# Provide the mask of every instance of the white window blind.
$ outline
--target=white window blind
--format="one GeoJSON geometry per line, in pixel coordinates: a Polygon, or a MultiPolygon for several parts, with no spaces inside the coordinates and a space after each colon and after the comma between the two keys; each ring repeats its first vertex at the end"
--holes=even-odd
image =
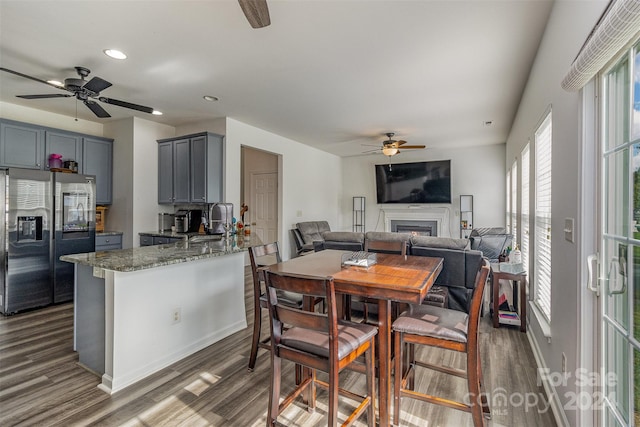
{"type": "Polygon", "coordinates": [[[534,276],[535,302],[550,323],[551,320],[551,207],[552,177],[552,117],[550,111],[535,133],[535,233],[534,256],[534,276]]]}
{"type": "Polygon", "coordinates": [[[523,264],[525,271],[529,271],[529,220],[530,216],[529,211],[529,194],[530,155],[529,144],[527,144],[521,154],[522,169],[521,174],[521,217],[521,236],[520,249],[521,251],[523,264]]]}
{"type": "Polygon", "coordinates": [[[515,248],[515,245],[518,240],[518,224],[517,220],[518,212],[517,206],[518,196],[518,170],[517,159],[513,164],[511,170],[511,233],[513,237],[512,249],[515,248]]]}
{"type": "Polygon", "coordinates": [[[511,180],[511,171],[508,169],[506,177],[506,221],[505,221],[507,232],[510,232],[511,228],[511,194],[510,190],[511,180]]]}

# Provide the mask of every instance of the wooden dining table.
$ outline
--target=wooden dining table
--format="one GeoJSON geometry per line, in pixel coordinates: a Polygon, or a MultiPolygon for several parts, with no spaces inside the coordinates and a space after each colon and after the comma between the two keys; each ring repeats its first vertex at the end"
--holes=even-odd
{"type": "Polygon", "coordinates": [[[420,304],[424,299],[428,290],[434,283],[443,266],[443,259],[436,257],[410,256],[387,254],[376,254],[377,263],[368,267],[342,266],[343,255],[350,252],[335,250],[325,250],[274,264],[268,267],[273,272],[328,277],[333,277],[336,293],[366,297],[377,300],[378,306],[379,396],[379,426],[384,427],[390,426],[391,401],[393,400],[391,394],[391,301],[415,304],[420,304]]]}

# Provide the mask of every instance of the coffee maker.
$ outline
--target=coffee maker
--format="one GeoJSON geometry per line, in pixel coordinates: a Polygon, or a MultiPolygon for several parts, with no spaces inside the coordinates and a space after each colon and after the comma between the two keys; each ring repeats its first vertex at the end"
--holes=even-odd
{"type": "Polygon", "coordinates": [[[207,231],[207,234],[225,234],[225,224],[232,225],[233,215],[233,203],[216,203],[209,206],[209,214],[208,218],[209,224],[207,231]]]}

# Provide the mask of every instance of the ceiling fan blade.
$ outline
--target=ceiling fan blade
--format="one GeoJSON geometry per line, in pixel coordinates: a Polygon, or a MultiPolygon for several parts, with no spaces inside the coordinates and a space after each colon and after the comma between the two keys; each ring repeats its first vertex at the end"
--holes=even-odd
{"type": "Polygon", "coordinates": [[[135,110],[151,114],[154,110],[153,108],[123,101],[105,97],[99,97],[98,99],[102,102],[108,103],[109,104],[118,106],[135,110]]]}
{"type": "Polygon", "coordinates": [[[407,141],[403,140],[398,140],[393,142],[397,145],[395,146],[399,146],[407,143],[407,141]]]}
{"type": "Polygon", "coordinates": [[[68,90],[61,86],[54,84],[48,82],[16,71],[0,67],[0,71],[2,71],[10,73],[21,77],[39,82],[62,90],[68,90]]]}
{"type": "Polygon", "coordinates": [[[109,113],[105,110],[97,103],[95,101],[89,100],[85,100],[84,103],[97,117],[102,118],[106,118],[111,117],[109,113]]]}
{"type": "Polygon", "coordinates": [[[16,97],[22,98],[25,99],[37,99],[54,98],[67,97],[71,97],[74,95],[68,94],[41,94],[39,95],[17,95],[16,97]]]}
{"type": "Polygon", "coordinates": [[[266,0],[238,0],[242,10],[253,29],[254,28],[262,28],[271,24],[270,19],[269,12],[266,0]]]}
{"type": "Polygon", "coordinates": [[[378,149],[372,150],[363,151],[362,153],[364,154],[366,153],[381,152],[381,150],[379,147],[378,149]]]}
{"type": "Polygon", "coordinates": [[[427,147],[424,145],[410,145],[408,146],[398,147],[403,150],[406,149],[423,149],[427,147]]]}
{"type": "Polygon", "coordinates": [[[86,83],[86,84],[82,87],[92,92],[96,93],[96,94],[109,87],[113,84],[99,77],[94,77],[86,83]]]}

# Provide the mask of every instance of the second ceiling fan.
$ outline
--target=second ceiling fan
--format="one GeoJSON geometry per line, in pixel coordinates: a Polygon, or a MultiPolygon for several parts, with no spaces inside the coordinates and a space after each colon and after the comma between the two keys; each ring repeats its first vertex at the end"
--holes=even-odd
{"type": "Polygon", "coordinates": [[[424,145],[404,145],[408,142],[404,140],[393,140],[392,137],[396,134],[392,132],[387,132],[389,133],[385,133],[388,139],[384,141],[382,147],[374,150],[365,151],[364,153],[380,152],[385,155],[389,157],[399,154],[401,150],[412,149],[423,149],[427,147],[424,145]]]}

